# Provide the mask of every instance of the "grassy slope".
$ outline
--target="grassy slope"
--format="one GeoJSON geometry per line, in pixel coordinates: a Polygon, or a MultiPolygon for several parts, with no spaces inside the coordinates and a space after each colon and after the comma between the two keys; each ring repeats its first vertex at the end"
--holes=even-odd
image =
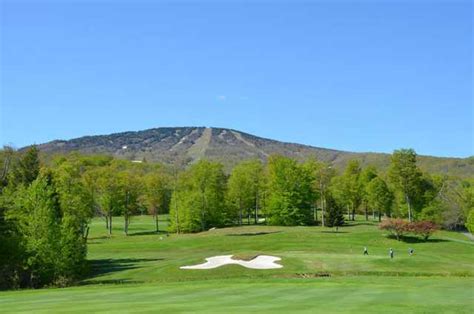
{"type": "Polygon", "coordinates": [[[378,313],[384,312],[467,313],[472,309],[472,285],[466,279],[452,278],[441,278],[365,277],[329,278],[314,280],[296,279],[286,280],[280,279],[255,281],[245,280],[217,281],[200,281],[184,283],[107,285],[99,285],[75,288],[4,293],[0,298],[1,311],[22,312],[95,312],[99,311],[122,312],[219,312],[237,312],[248,311],[292,313],[298,311],[313,313],[349,312],[378,313]]]}
{"type": "MultiPolygon", "coordinates": [[[[387,238],[371,223],[360,222],[340,229],[339,233],[317,227],[279,227],[251,226],[221,229],[190,235],[158,235],[148,233],[154,228],[151,217],[135,217],[130,228],[132,236],[126,237],[121,234],[121,218],[115,219],[113,239],[107,237],[103,221],[95,220],[91,229],[89,255],[95,274],[85,281],[86,286],[64,289],[47,289],[36,291],[5,292],[0,295],[1,310],[22,311],[34,310],[55,311],[140,310],[199,311],[208,312],[214,308],[219,312],[225,307],[229,311],[255,310],[274,311],[305,310],[309,312],[319,306],[327,312],[343,311],[378,312],[382,310],[428,312],[467,312],[474,304],[474,244],[461,234],[440,231],[429,243],[401,242],[387,238]],[[284,268],[275,270],[252,270],[233,265],[211,270],[180,270],[179,266],[204,262],[205,257],[224,254],[250,255],[267,254],[281,257],[284,268]],[[396,251],[394,260],[388,259],[388,250],[391,246],[396,251]],[[329,273],[331,278],[306,278],[322,273],[329,273]],[[362,256],[363,246],[368,246],[370,256],[362,256]],[[407,256],[408,247],[415,248],[415,256],[407,256]]],[[[160,227],[167,227],[164,220],[160,227]]]]}

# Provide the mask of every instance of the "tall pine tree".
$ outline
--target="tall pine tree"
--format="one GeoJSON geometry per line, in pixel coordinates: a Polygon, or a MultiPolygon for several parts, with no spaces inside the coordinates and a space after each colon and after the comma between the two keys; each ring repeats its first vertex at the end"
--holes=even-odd
{"type": "Polygon", "coordinates": [[[331,194],[327,195],[327,219],[326,219],[328,228],[329,227],[338,227],[343,225],[344,223],[344,218],[343,211],[342,207],[337,203],[331,194]]]}

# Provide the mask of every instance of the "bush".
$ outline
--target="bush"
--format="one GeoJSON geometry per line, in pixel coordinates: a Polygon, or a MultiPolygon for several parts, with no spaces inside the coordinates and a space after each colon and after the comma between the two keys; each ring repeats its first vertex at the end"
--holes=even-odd
{"type": "Polygon", "coordinates": [[[434,232],[438,230],[438,226],[434,223],[430,221],[421,221],[417,222],[414,222],[409,224],[409,231],[415,234],[420,236],[426,241],[434,232]]]}
{"type": "Polygon", "coordinates": [[[422,239],[426,241],[432,234],[438,230],[438,226],[434,223],[430,221],[424,221],[414,222],[410,223],[402,219],[388,219],[379,224],[379,229],[388,231],[399,240],[407,233],[412,233],[418,236],[422,236],[422,239]]]}
{"type": "Polygon", "coordinates": [[[379,229],[388,231],[399,240],[405,233],[409,231],[409,226],[410,224],[406,221],[402,219],[388,219],[379,224],[379,229]]]}

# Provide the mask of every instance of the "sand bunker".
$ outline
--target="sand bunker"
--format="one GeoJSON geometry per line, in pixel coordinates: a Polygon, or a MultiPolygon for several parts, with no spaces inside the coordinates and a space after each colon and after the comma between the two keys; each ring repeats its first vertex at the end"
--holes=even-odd
{"type": "Polygon", "coordinates": [[[206,258],[206,263],[196,265],[188,266],[183,266],[179,269],[213,269],[222,266],[226,265],[235,264],[240,265],[247,268],[256,269],[273,269],[282,268],[283,266],[274,262],[281,260],[281,258],[272,256],[260,255],[249,261],[241,260],[236,260],[232,259],[232,255],[227,255],[223,256],[217,256],[206,258]]]}

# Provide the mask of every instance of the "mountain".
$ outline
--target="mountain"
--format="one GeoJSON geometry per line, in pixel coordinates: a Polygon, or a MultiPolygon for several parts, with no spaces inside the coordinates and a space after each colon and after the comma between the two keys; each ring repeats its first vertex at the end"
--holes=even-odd
{"type": "MultiPolygon", "coordinates": [[[[156,161],[167,163],[180,163],[189,164],[203,158],[222,162],[228,170],[241,160],[253,158],[264,160],[271,154],[280,154],[300,160],[315,157],[323,161],[330,162],[335,168],[342,169],[350,159],[359,159],[364,166],[370,164],[382,169],[386,169],[390,161],[390,155],[381,153],[357,153],[284,142],[263,138],[231,129],[196,127],[179,127],[173,128],[167,127],[150,129],[142,131],[117,133],[108,135],[89,136],[68,140],[57,140],[37,146],[41,152],[48,155],[66,153],[77,151],[84,154],[107,154],[121,159],[156,161]]],[[[431,173],[441,173],[465,177],[474,177],[474,158],[446,158],[427,156],[419,156],[419,167],[431,173]]]]}

